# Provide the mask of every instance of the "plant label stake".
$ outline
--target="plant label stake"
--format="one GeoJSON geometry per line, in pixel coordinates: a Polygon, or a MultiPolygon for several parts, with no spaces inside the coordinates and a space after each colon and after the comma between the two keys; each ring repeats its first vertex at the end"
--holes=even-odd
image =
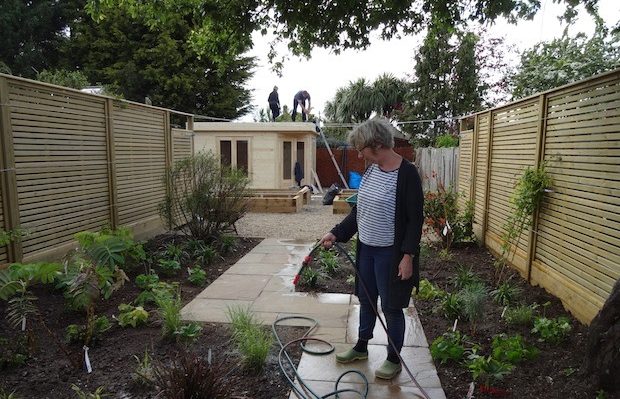
{"type": "Polygon", "coordinates": [[[89,347],[85,346],[83,346],[84,352],[84,359],[87,371],[89,374],[92,372],[92,369],[88,353],[89,347]]]}
{"type": "Polygon", "coordinates": [[[454,333],[456,330],[458,321],[458,317],[457,319],[455,319],[452,330],[454,333]]]}
{"type": "Polygon", "coordinates": [[[211,348],[208,349],[208,353],[207,360],[209,365],[213,364],[212,363],[212,352],[211,348]]]}
{"type": "Polygon", "coordinates": [[[475,389],[475,385],[473,381],[472,381],[469,386],[468,393],[467,391],[466,399],[470,399],[473,398],[474,391],[475,389]]]}
{"type": "Polygon", "coordinates": [[[509,306],[505,306],[503,309],[502,313],[501,314],[500,318],[503,318],[508,307],[509,306]]]}
{"type": "Polygon", "coordinates": [[[21,330],[22,332],[25,331],[26,327],[26,317],[24,316],[21,321],[21,330]]]}

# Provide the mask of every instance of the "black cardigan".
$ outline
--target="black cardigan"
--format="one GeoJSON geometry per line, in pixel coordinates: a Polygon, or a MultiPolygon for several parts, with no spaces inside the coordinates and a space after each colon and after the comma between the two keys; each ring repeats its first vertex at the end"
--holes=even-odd
{"type": "MultiPolygon", "coordinates": [[[[418,287],[420,267],[419,258],[419,246],[422,234],[423,220],[423,195],[421,181],[417,168],[411,163],[403,158],[399,169],[396,190],[396,203],[394,227],[395,234],[394,243],[393,261],[390,271],[390,282],[388,286],[388,306],[393,308],[398,307],[403,308],[408,307],[413,287],[418,287]],[[403,281],[398,275],[398,266],[404,254],[410,254],[414,256],[413,263],[413,274],[411,278],[403,281]]],[[[348,216],[331,230],[338,242],[346,242],[358,231],[357,220],[357,209],[355,205],[348,216]]],[[[355,293],[359,298],[361,288],[358,283],[358,278],[356,274],[355,293]]],[[[356,268],[359,268],[358,261],[356,257],[356,268]]],[[[359,254],[359,240],[357,249],[359,254]]]]}

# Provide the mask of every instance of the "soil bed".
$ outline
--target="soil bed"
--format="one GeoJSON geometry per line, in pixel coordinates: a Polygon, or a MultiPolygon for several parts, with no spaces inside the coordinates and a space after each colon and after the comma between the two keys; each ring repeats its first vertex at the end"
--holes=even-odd
{"type": "MultiPolygon", "coordinates": [[[[593,379],[583,373],[581,369],[586,354],[585,349],[588,329],[565,311],[560,301],[540,287],[533,287],[511,270],[511,281],[522,289],[517,301],[524,305],[539,304],[538,314],[550,318],[565,316],[569,318],[572,329],[567,339],[559,344],[551,344],[538,341],[538,337],[531,332],[531,327],[511,325],[501,318],[503,307],[494,302],[489,295],[484,305],[484,316],[477,326],[475,334],[471,334],[469,322],[459,320],[457,329],[482,347],[481,354],[489,356],[493,336],[503,333],[509,336],[520,334],[528,344],[533,345],[541,351],[536,358],[517,364],[514,370],[500,381],[493,383],[493,388],[500,390],[493,393],[481,392],[477,383],[474,398],[491,398],[498,397],[519,398],[576,399],[597,397],[597,388],[593,383],[593,379]]],[[[473,244],[451,249],[452,258],[448,260],[441,259],[438,252],[432,249],[423,252],[421,264],[421,279],[427,279],[439,288],[451,292],[456,292],[452,281],[459,266],[470,268],[491,290],[494,285],[494,257],[485,249],[473,244]]],[[[442,364],[436,361],[435,365],[447,398],[466,398],[473,377],[464,364],[453,362],[442,364]]],[[[449,320],[437,311],[437,301],[414,300],[429,345],[438,337],[452,329],[455,320],[449,320]]],[[[316,287],[298,286],[297,291],[352,293],[353,285],[345,281],[352,272],[349,262],[340,257],[342,272],[332,275],[330,279],[320,279],[316,287]]],[[[319,262],[313,261],[311,267],[320,268],[319,262]]],[[[607,394],[606,398],[618,398],[620,395],[607,394]]]]}
{"type": "MultiPolygon", "coordinates": [[[[118,313],[118,304],[131,303],[141,291],[133,283],[135,275],[143,272],[139,267],[127,283],[108,300],[102,300],[97,305],[97,316],[107,315],[113,327],[103,334],[102,338],[88,350],[93,370],[90,374],[72,367],[66,356],[61,352],[56,344],[37,322],[33,327],[36,340],[36,349],[23,365],[0,368],[0,387],[8,393],[15,391],[15,398],[72,398],[76,396],[71,387],[73,383],[85,392],[93,392],[99,387],[103,387],[105,393],[114,398],[153,398],[158,392],[152,387],[143,387],[133,381],[131,375],[136,369],[138,363],[135,357],[142,359],[145,351],[149,352],[154,364],[165,365],[178,358],[180,353],[186,351],[205,359],[211,349],[213,365],[224,377],[232,398],[287,398],[289,390],[287,383],[278,365],[277,355],[280,349],[275,340],[263,371],[256,373],[242,368],[240,355],[232,342],[229,328],[226,324],[208,323],[202,325],[202,333],[198,340],[189,346],[164,340],[152,306],[145,306],[150,314],[148,326],[135,328],[121,328],[111,316],[118,313]]],[[[83,324],[85,319],[82,314],[69,310],[61,293],[47,287],[35,287],[32,292],[37,296],[42,315],[49,328],[60,340],[64,339],[66,327],[70,324],[83,324]]],[[[237,241],[236,249],[224,257],[218,257],[207,267],[208,285],[254,247],[261,239],[242,238],[237,241]]],[[[6,359],[17,349],[15,344],[21,334],[8,326],[4,316],[7,302],[0,301],[0,339],[1,359],[6,359]]],[[[192,285],[186,280],[188,264],[184,264],[182,270],[177,277],[161,281],[179,281],[183,304],[187,303],[205,288],[192,285]]],[[[169,242],[179,241],[179,237],[159,236],[144,245],[147,255],[160,250],[169,242]]],[[[306,329],[291,327],[282,327],[277,330],[284,343],[301,336],[306,329]]],[[[74,356],[81,359],[81,348],[74,344],[67,346],[74,356]]],[[[288,352],[297,364],[301,354],[299,350],[294,348],[288,352]]]]}

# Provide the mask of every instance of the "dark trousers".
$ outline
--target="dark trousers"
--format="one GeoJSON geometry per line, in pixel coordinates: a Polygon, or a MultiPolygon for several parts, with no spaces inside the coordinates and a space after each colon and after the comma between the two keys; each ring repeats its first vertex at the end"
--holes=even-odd
{"type": "MultiPolygon", "coordinates": [[[[292,117],[292,121],[296,121],[297,109],[298,105],[300,105],[300,102],[296,99],[294,99],[293,110],[291,115],[292,117]]],[[[306,113],[302,111],[301,113],[302,115],[302,121],[306,122],[306,113]]],[[[305,101],[302,103],[301,103],[304,107],[305,105],[305,101]]]]}
{"type": "Polygon", "coordinates": [[[270,105],[270,107],[272,114],[272,121],[274,121],[275,123],[276,118],[280,115],[280,111],[279,107],[275,104],[274,105],[270,105]]]}
{"type": "MultiPolygon", "coordinates": [[[[377,298],[381,297],[381,308],[385,317],[388,333],[399,353],[404,343],[405,320],[402,308],[391,308],[387,306],[388,300],[388,287],[390,276],[390,269],[392,262],[392,247],[373,247],[360,243],[358,258],[359,258],[359,274],[368,291],[368,296],[363,287],[359,287],[360,321],[358,337],[364,340],[370,340],[373,336],[376,318],[372,305],[377,308],[377,298]]],[[[388,354],[393,353],[392,347],[388,344],[388,354]]]]}

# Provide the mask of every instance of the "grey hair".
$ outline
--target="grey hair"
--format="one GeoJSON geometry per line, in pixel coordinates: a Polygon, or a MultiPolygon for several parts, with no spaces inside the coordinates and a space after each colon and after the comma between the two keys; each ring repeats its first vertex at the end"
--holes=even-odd
{"type": "Polygon", "coordinates": [[[379,146],[390,149],[394,147],[394,137],[395,129],[387,119],[382,117],[378,117],[365,121],[353,129],[348,135],[348,140],[350,144],[359,150],[366,147],[376,148],[379,146]]]}

